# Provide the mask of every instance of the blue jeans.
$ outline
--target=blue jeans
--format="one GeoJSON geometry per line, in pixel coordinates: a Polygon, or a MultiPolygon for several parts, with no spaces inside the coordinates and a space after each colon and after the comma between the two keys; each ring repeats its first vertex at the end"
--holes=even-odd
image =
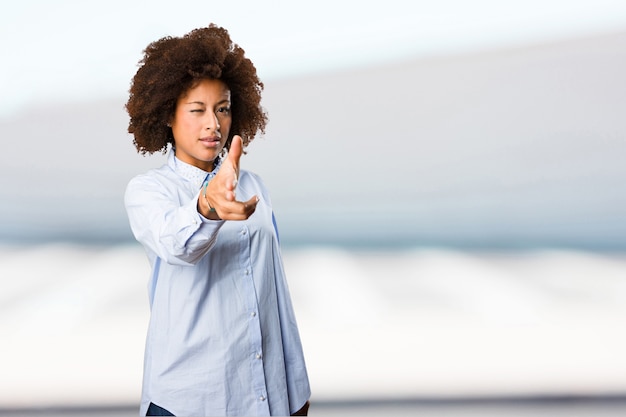
{"type": "Polygon", "coordinates": [[[147,411],[146,416],[174,416],[174,414],[173,414],[167,410],[151,402],[147,411]]]}

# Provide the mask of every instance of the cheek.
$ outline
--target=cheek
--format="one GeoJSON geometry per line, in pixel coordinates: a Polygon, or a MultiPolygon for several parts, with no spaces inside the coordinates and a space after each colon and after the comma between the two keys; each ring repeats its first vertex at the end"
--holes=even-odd
{"type": "Polygon", "coordinates": [[[222,136],[226,138],[229,136],[230,130],[232,123],[232,119],[229,118],[220,122],[220,129],[222,136]]]}
{"type": "Polygon", "coordinates": [[[174,135],[178,134],[179,135],[185,135],[189,132],[193,132],[195,128],[195,125],[193,120],[187,117],[181,116],[176,116],[172,124],[172,128],[174,135]]]}

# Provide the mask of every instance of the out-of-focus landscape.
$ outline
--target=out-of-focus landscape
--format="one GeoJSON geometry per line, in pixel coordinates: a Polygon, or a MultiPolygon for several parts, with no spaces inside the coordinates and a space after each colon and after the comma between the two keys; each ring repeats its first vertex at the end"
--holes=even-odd
{"type": "MultiPolygon", "coordinates": [[[[194,17],[177,10],[166,20],[157,1],[143,24],[133,21],[142,9],[139,3],[111,4],[119,16],[98,6],[95,12],[69,0],[55,6],[26,1],[66,25],[55,26],[29,17],[27,3],[3,14],[0,40],[8,58],[1,77],[0,129],[4,151],[0,155],[0,332],[0,415],[83,413],[133,415],[139,398],[145,333],[149,313],[146,286],[150,268],[141,247],[132,239],[123,207],[124,188],[131,177],[163,163],[165,155],[138,156],[126,131],[128,119],[124,109],[128,85],[146,43],[167,34],[179,35],[213,20],[227,27],[256,63],[265,84],[263,104],[270,116],[268,131],[251,144],[240,165],[261,175],[270,189],[280,231],[284,260],[303,340],[313,391],[311,415],[374,414],[445,416],[529,415],[616,416],[626,412],[626,338],[622,329],[626,318],[626,133],[626,7],[604,0],[592,4],[544,1],[542,20],[519,2],[506,7],[485,1],[436,5],[430,2],[347,3],[330,15],[322,12],[329,4],[307,5],[300,11],[285,3],[280,10],[285,21],[270,27],[261,18],[239,17],[231,5],[218,10],[196,2],[194,17]],[[129,41],[107,33],[97,15],[106,16],[129,41]],[[366,25],[376,15],[379,31],[366,25]]],[[[278,19],[255,2],[247,5],[265,19],[278,19]]]]}

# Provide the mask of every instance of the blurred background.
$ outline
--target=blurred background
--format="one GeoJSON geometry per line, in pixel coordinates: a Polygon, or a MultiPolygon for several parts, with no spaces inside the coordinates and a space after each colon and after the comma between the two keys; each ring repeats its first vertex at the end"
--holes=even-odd
{"type": "Polygon", "coordinates": [[[138,408],[148,307],[147,297],[148,261],[130,233],[122,201],[125,187],[131,177],[164,163],[165,155],[139,156],[133,147],[124,106],[132,76],[147,44],[166,35],[178,36],[213,22],[226,28],[256,65],[265,87],[263,104],[271,117],[267,132],[251,144],[240,165],[261,175],[270,189],[280,229],[284,260],[302,335],[313,391],[311,415],[417,414],[428,416],[520,415],[618,416],[626,412],[626,191],[626,1],[445,1],[265,1],[213,2],[117,1],[99,2],[26,0],[4,4],[0,16],[0,131],[3,148],[0,163],[0,415],[85,413],[135,415],[138,408]]]}

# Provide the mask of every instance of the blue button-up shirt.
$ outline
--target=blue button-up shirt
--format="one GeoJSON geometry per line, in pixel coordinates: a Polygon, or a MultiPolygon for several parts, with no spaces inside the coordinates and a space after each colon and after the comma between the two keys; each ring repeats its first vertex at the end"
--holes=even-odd
{"type": "Polygon", "coordinates": [[[132,231],[138,241],[144,246],[152,269],[149,286],[151,313],[146,345],[142,397],[140,414],[145,415],[150,401],[180,416],[239,415],[289,415],[303,406],[311,395],[301,343],[284,273],[270,199],[259,177],[247,171],[240,171],[237,200],[246,201],[256,194],[260,199],[255,212],[247,221],[211,221],[198,213],[197,200],[204,179],[213,177],[218,169],[208,173],[178,160],[171,151],[167,164],[131,180],[125,193],[125,203],[132,231]]]}

